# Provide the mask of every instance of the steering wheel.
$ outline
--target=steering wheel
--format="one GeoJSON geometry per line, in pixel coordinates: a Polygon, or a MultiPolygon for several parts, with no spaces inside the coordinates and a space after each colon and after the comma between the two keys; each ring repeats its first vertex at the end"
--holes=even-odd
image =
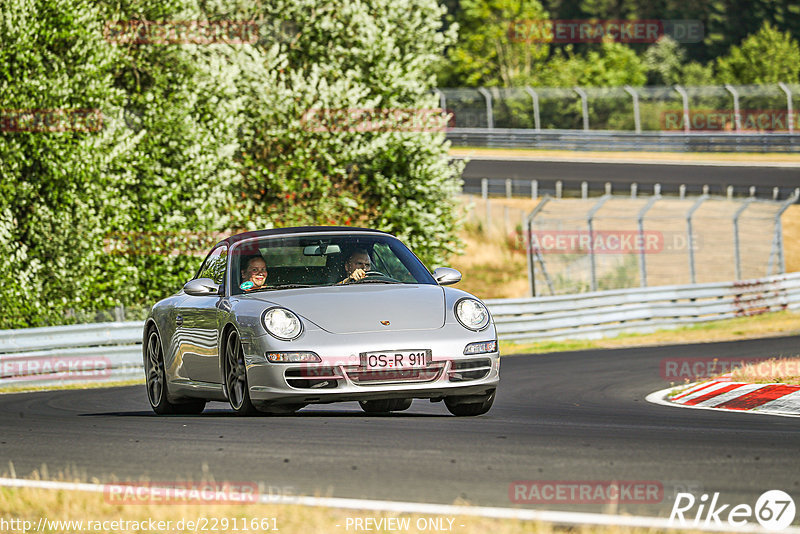
{"type": "Polygon", "coordinates": [[[364,278],[361,280],[379,278],[377,277],[389,278],[388,276],[383,273],[379,271],[373,270],[366,272],[364,278]]]}

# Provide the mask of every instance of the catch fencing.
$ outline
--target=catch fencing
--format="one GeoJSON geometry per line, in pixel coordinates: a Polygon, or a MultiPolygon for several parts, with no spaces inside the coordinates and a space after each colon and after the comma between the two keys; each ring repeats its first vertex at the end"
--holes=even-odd
{"type": "MultiPolygon", "coordinates": [[[[800,197],[800,189],[795,188],[786,199],[779,201],[754,197],[754,187],[749,197],[734,197],[730,187],[726,196],[709,195],[707,187],[699,196],[687,196],[682,188],[679,196],[663,196],[657,183],[653,195],[640,195],[633,187],[630,195],[612,195],[609,183],[603,196],[589,198],[587,183],[578,198],[563,198],[557,182],[555,195],[529,199],[511,197],[512,180],[506,180],[506,198],[488,196],[485,180],[482,196],[464,195],[464,216],[467,226],[514,253],[524,253],[527,259],[530,296],[573,294],[614,289],[755,279],[786,272],[782,216],[800,197]]],[[[535,179],[531,184],[532,195],[539,194],[535,179]]]]}
{"type": "Polygon", "coordinates": [[[450,114],[448,137],[454,145],[538,148],[545,149],[702,151],[793,152],[800,147],[800,84],[780,82],[776,84],[707,86],[593,87],[551,88],[543,87],[435,89],[440,106],[450,114]]]}

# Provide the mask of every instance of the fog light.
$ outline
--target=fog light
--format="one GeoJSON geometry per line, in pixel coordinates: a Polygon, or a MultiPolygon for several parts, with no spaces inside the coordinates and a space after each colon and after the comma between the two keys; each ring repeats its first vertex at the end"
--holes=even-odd
{"type": "Polygon", "coordinates": [[[470,355],[488,353],[497,352],[497,340],[492,341],[488,341],[471,343],[466,346],[464,350],[464,355],[470,355]]]}
{"type": "Polygon", "coordinates": [[[321,362],[321,358],[316,353],[310,352],[271,352],[266,354],[267,360],[273,363],[313,363],[321,362]]]}

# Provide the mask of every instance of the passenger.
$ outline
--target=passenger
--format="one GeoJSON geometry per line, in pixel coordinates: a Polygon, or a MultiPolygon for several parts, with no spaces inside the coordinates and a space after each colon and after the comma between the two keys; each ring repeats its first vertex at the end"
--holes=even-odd
{"type": "Polygon", "coordinates": [[[351,254],[344,264],[344,267],[347,277],[338,284],[343,284],[358,281],[364,278],[366,274],[371,268],[371,261],[369,255],[365,249],[355,249],[351,254]]]}
{"type": "Polygon", "coordinates": [[[250,291],[262,288],[266,285],[267,273],[266,263],[262,257],[257,256],[248,260],[245,267],[241,272],[241,277],[242,281],[240,288],[246,291],[250,291]]]}

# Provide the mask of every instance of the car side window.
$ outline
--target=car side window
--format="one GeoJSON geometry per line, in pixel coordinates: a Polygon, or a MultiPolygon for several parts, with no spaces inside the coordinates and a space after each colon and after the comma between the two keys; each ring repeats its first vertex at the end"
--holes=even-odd
{"type": "Polygon", "coordinates": [[[200,269],[196,278],[209,278],[218,284],[223,284],[226,272],[227,256],[228,251],[226,244],[213,250],[206,259],[200,269]]]}

